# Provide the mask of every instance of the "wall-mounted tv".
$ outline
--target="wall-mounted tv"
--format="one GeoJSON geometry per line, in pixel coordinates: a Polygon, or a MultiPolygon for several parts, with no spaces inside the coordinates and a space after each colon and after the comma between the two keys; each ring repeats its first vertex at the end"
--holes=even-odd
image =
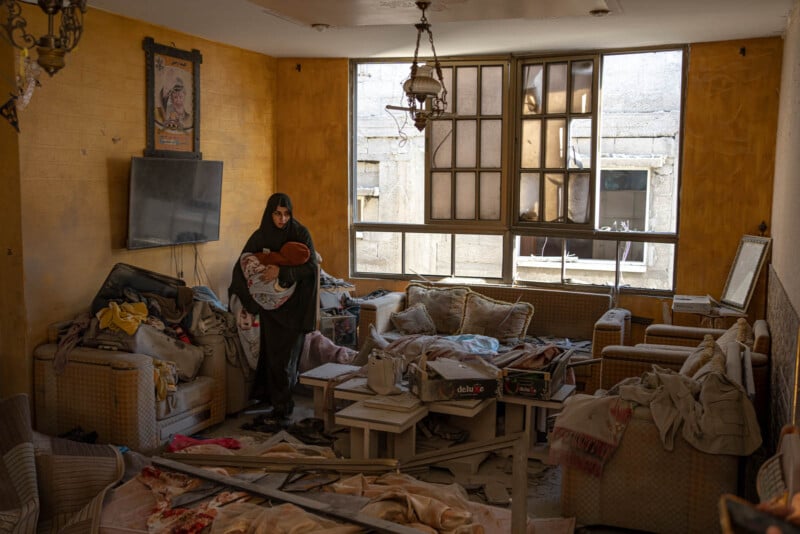
{"type": "Polygon", "coordinates": [[[219,161],[145,157],[132,157],[130,177],[127,248],[133,249],[213,241],[219,240],[222,176],[223,163],[219,161]]]}

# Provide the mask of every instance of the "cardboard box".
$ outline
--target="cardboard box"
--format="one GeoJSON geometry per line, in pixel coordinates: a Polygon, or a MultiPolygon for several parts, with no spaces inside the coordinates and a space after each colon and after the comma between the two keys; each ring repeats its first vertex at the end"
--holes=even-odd
{"type": "Polygon", "coordinates": [[[574,352],[574,349],[563,352],[557,356],[546,366],[540,369],[533,370],[529,369],[520,369],[510,366],[503,369],[503,391],[505,395],[514,395],[545,400],[549,400],[553,394],[559,390],[564,383],[568,363],[574,352]]]}
{"type": "Polygon", "coordinates": [[[497,396],[500,392],[502,379],[502,372],[496,367],[480,359],[469,361],[460,361],[448,358],[440,358],[430,361],[423,361],[418,364],[411,363],[408,368],[409,390],[425,402],[448,400],[481,399],[497,396]]]}

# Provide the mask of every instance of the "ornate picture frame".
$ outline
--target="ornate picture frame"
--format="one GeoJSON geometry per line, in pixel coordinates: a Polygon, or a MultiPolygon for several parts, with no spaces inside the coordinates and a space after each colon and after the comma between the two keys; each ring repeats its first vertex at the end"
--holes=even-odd
{"type": "Polygon", "coordinates": [[[167,157],[193,159],[202,159],[200,148],[200,79],[199,72],[202,56],[198,50],[187,51],[155,43],[152,37],[146,37],[143,42],[146,64],[146,146],[143,156],[152,157],[167,157]]]}
{"type": "Polygon", "coordinates": [[[740,312],[746,312],[750,302],[771,242],[772,238],[748,235],[744,235],[741,239],[734,261],[729,273],[720,301],[724,305],[740,312]]]}

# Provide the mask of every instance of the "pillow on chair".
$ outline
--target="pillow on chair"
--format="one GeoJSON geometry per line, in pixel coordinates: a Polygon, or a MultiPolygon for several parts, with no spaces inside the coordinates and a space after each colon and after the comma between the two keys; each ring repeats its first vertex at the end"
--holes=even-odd
{"type": "Polygon", "coordinates": [[[424,304],[420,302],[411,306],[400,312],[394,312],[390,315],[390,319],[395,328],[403,335],[419,334],[436,335],[436,327],[424,304]]]}
{"type": "Polygon", "coordinates": [[[721,347],[726,347],[729,342],[733,341],[737,341],[745,344],[752,350],[755,338],[753,328],[747,321],[745,318],[739,318],[736,323],[732,326],[716,340],[717,344],[721,347]]]}
{"type": "Polygon", "coordinates": [[[720,346],[716,343],[711,335],[706,335],[701,345],[688,356],[680,370],[679,374],[697,379],[712,371],[721,371],[724,375],[726,368],[726,357],[720,346]]]}
{"type": "Polygon", "coordinates": [[[514,343],[525,335],[533,315],[534,309],[532,304],[525,302],[510,303],[493,299],[475,292],[470,292],[467,296],[465,313],[461,330],[461,334],[472,334],[489,336],[497,339],[502,343],[514,343]]]}
{"type": "Polygon", "coordinates": [[[409,308],[418,303],[423,303],[435,326],[437,334],[450,335],[458,333],[460,329],[464,315],[467,295],[472,292],[468,287],[461,287],[434,288],[411,282],[406,288],[407,304],[409,308]]]}

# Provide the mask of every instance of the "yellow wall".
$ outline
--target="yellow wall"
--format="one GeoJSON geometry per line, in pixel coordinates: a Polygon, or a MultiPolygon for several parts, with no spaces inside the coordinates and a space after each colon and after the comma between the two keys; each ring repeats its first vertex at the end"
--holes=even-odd
{"type": "MultiPolygon", "coordinates": [[[[679,244],[677,248],[676,293],[721,296],[739,241],[744,234],[758,235],[761,220],[770,225],[777,120],[783,41],[779,37],[748,40],[693,44],[690,50],[684,122],[683,158],[680,198],[679,244]]],[[[669,310],[671,299],[623,296],[618,304],[631,310],[633,314],[660,322],[665,319],[662,304],[669,310]]],[[[766,268],[764,268],[749,308],[749,320],[765,318],[765,292],[766,268]]],[[[698,324],[700,317],[687,314],[676,314],[674,321],[683,324],[698,324]]],[[[634,341],[640,341],[636,336],[644,331],[639,327],[634,333],[634,341]]]]}
{"type": "MultiPolygon", "coordinates": [[[[11,302],[15,310],[27,313],[27,347],[25,353],[2,351],[2,394],[32,391],[30,350],[45,339],[47,324],[71,318],[86,309],[113,265],[122,261],[169,275],[181,274],[188,284],[205,283],[225,298],[232,265],[245,241],[260,220],[266,199],[274,190],[274,133],[275,59],[90,9],[81,43],[67,57],[67,66],[52,78],[42,75],[42,85],[20,117],[19,150],[22,242],[24,253],[24,306],[11,302]],[[142,42],[145,37],[184,50],[197,49],[202,53],[200,146],[204,159],[224,161],[220,241],[199,245],[202,279],[196,280],[193,246],[128,251],[126,247],[128,176],[131,156],[141,156],[145,147],[145,61],[142,42]]],[[[38,8],[26,8],[26,13],[33,19],[38,8]]],[[[8,192],[15,193],[13,188],[4,188],[3,203],[8,192]]]]}
{"type": "Polygon", "coordinates": [[[349,273],[348,216],[348,59],[298,59],[278,59],[277,84],[276,128],[279,133],[276,138],[277,150],[277,187],[292,197],[296,218],[308,227],[318,252],[322,257],[322,269],[336,278],[347,278],[349,273]]]}
{"type": "MultiPolygon", "coordinates": [[[[6,120],[0,119],[0,192],[0,275],[0,377],[27,378],[25,371],[17,362],[24,361],[23,355],[27,353],[26,336],[25,304],[23,286],[23,263],[22,230],[20,220],[19,160],[18,155],[19,142],[16,130],[6,120]]],[[[10,46],[0,46],[0,105],[6,104],[9,95],[13,90],[13,82],[15,74],[15,58],[10,46]]],[[[14,391],[9,386],[15,382],[0,379],[0,398],[6,397],[14,391]]]]}

